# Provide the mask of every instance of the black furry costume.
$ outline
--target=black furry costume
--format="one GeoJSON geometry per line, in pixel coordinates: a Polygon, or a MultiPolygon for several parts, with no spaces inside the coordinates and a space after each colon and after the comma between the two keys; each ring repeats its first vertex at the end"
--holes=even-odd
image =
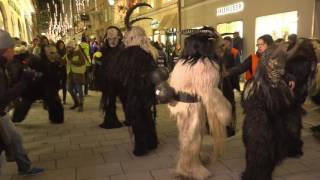
{"type": "Polygon", "coordinates": [[[309,80],[313,78],[312,67],[313,58],[312,47],[306,45],[309,43],[306,40],[290,52],[274,54],[278,48],[274,47],[268,49],[262,56],[255,77],[247,82],[242,97],[242,103],[244,110],[245,116],[243,128],[243,140],[246,150],[246,168],[243,174],[242,180],[271,180],[273,169],[287,157],[297,156],[302,155],[302,142],[300,138],[301,132],[301,99],[306,98],[298,92],[304,92],[303,87],[309,80]],[[299,81],[298,66],[304,66],[306,75],[304,82],[299,81]],[[296,86],[293,92],[289,89],[288,82],[291,78],[287,77],[293,75],[296,79],[296,86]],[[306,58],[308,54],[304,54],[304,58],[298,56],[304,47],[308,48],[310,58],[306,58]],[[295,66],[293,62],[299,62],[295,66]]]}
{"type": "Polygon", "coordinates": [[[289,139],[288,144],[289,142],[288,157],[295,157],[303,155],[302,149],[303,143],[301,139],[302,119],[302,106],[306,99],[307,98],[310,86],[314,78],[316,73],[317,59],[311,40],[305,39],[301,44],[294,55],[288,61],[285,68],[286,72],[293,75],[295,79],[294,97],[292,105],[290,107],[290,111],[287,115],[288,122],[287,126],[289,131],[289,139]]]}
{"type": "Polygon", "coordinates": [[[146,52],[138,46],[134,46],[126,48],[122,51],[116,60],[112,61],[107,71],[107,82],[110,86],[107,85],[110,91],[117,92],[121,100],[122,100],[126,119],[132,126],[133,132],[135,136],[135,145],[134,154],[138,156],[145,154],[148,150],[156,148],[158,143],[157,139],[154,116],[151,110],[155,102],[154,85],[150,79],[150,73],[156,69],[155,61],[150,54],[146,52]]]}
{"type": "MultiPolygon", "coordinates": [[[[122,127],[123,126],[121,122],[119,120],[116,113],[116,98],[118,95],[118,91],[115,90],[113,86],[117,86],[116,85],[110,82],[110,78],[108,78],[109,74],[108,72],[113,69],[113,64],[110,62],[117,61],[117,57],[120,52],[123,48],[123,46],[121,42],[119,42],[118,46],[114,47],[115,48],[109,47],[108,42],[106,42],[105,46],[102,50],[102,65],[100,69],[97,73],[98,77],[97,78],[101,80],[99,85],[97,86],[100,86],[102,91],[102,96],[101,100],[102,108],[104,112],[104,122],[98,126],[102,128],[109,129],[122,127]]],[[[124,105],[124,99],[121,98],[121,101],[124,105]]],[[[120,40],[122,39],[121,37],[120,40]]]]}
{"type": "Polygon", "coordinates": [[[11,73],[14,78],[17,78],[23,67],[28,66],[37,71],[42,73],[42,77],[37,81],[30,84],[28,86],[18,101],[16,101],[14,112],[12,119],[13,122],[22,122],[25,118],[32,104],[37,100],[42,99],[44,104],[48,107],[49,119],[52,123],[63,123],[64,119],[64,110],[59,96],[58,91],[60,87],[60,83],[61,77],[59,65],[56,63],[49,62],[44,55],[40,58],[33,55],[23,54],[21,55],[15,56],[15,60],[10,64],[11,73]]]}

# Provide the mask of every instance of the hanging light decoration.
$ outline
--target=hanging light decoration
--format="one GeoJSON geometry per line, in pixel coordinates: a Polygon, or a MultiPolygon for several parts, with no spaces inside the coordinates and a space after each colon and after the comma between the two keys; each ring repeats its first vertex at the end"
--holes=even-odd
{"type": "MultiPolygon", "coordinates": [[[[70,14],[66,13],[65,12],[65,1],[61,0],[61,10],[62,11],[58,12],[58,4],[53,1],[55,0],[52,0],[52,5],[49,4],[51,3],[47,3],[47,8],[48,12],[52,12],[53,9],[53,13],[51,14],[50,15],[49,25],[48,30],[46,34],[48,38],[53,40],[55,41],[60,39],[64,37],[73,26],[73,22],[72,18],[73,18],[72,4],[71,0],[69,5],[70,9],[70,14]]],[[[84,0],[76,0],[76,8],[77,12],[83,11],[85,8],[84,0]]],[[[87,3],[90,1],[86,1],[87,3]]]]}

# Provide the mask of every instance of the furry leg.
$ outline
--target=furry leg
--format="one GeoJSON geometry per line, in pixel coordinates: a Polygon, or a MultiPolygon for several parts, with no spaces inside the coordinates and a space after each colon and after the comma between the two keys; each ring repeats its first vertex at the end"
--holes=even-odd
{"type": "Polygon", "coordinates": [[[246,167],[242,177],[243,180],[272,180],[272,173],[276,165],[280,163],[283,158],[284,158],[286,150],[283,146],[285,137],[283,131],[285,131],[285,125],[281,123],[281,119],[276,119],[272,122],[273,119],[268,116],[265,112],[258,107],[255,107],[258,109],[252,109],[246,116],[244,120],[243,133],[243,140],[245,145],[246,151],[246,167]]]}
{"type": "Polygon", "coordinates": [[[200,150],[202,138],[202,124],[204,119],[201,118],[200,109],[200,104],[189,106],[188,111],[183,112],[178,114],[177,119],[178,127],[179,131],[180,149],[179,159],[177,165],[176,170],[176,174],[184,176],[202,180],[207,178],[212,174],[201,164],[200,157],[200,150]]]}
{"type": "Polygon", "coordinates": [[[288,149],[288,157],[299,157],[303,155],[302,146],[303,148],[303,142],[301,139],[302,120],[301,117],[302,114],[301,109],[298,105],[297,107],[292,108],[290,112],[287,113],[286,117],[288,132],[288,137],[287,141],[288,149]]]}
{"type": "Polygon", "coordinates": [[[105,110],[104,122],[99,126],[102,128],[108,129],[119,128],[123,126],[121,122],[119,120],[116,113],[116,96],[112,94],[108,95],[103,95],[108,97],[104,99],[105,103],[104,112],[105,110]]]}

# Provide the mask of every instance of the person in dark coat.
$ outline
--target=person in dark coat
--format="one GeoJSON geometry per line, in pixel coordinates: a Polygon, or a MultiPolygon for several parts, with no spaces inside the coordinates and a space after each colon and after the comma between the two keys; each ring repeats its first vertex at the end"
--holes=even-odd
{"type": "MultiPolygon", "coordinates": [[[[60,70],[59,70],[61,74],[61,83],[62,95],[63,104],[66,104],[67,86],[67,74],[66,65],[62,62],[59,63],[60,70]]],[[[66,52],[66,48],[65,44],[62,40],[58,40],[56,44],[57,52],[60,57],[61,61],[64,57],[65,59],[66,52]]]]}
{"type": "MultiPolygon", "coordinates": [[[[28,86],[26,90],[22,93],[20,101],[16,103],[13,115],[12,121],[17,123],[23,121],[27,115],[30,109],[32,104],[37,100],[42,100],[46,106],[49,114],[49,119],[51,123],[58,124],[64,122],[64,111],[58,92],[60,88],[60,84],[61,76],[59,69],[58,55],[55,46],[51,45],[47,45],[49,46],[43,47],[43,51],[41,51],[40,58],[33,55],[27,56],[27,59],[21,59],[22,56],[16,57],[20,60],[17,61],[24,64],[24,66],[30,67],[42,73],[43,75],[39,81],[33,83],[28,86]]],[[[11,66],[15,66],[15,64],[11,64],[11,66]]]]}
{"type": "MultiPolygon", "coordinates": [[[[14,43],[8,32],[0,30],[0,155],[4,149],[6,153],[7,161],[12,162],[16,162],[18,167],[18,171],[20,175],[33,175],[42,173],[45,170],[41,168],[32,168],[31,163],[25,150],[22,144],[22,140],[21,136],[17,131],[8,114],[11,105],[10,104],[24,92],[29,84],[37,80],[37,72],[29,68],[24,69],[21,73],[20,78],[15,84],[10,84],[10,78],[7,73],[8,71],[6,68],[8,63],[13,60],[14,52],[14,43]]],[[[25,47],[25,48],[27,52],[27,48],[25,47]]]]}

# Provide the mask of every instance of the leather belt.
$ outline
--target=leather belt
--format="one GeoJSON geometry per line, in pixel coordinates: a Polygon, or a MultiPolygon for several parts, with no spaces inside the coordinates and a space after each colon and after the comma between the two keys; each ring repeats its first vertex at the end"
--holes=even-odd
{"type": "Polygon", "coordinates": [[[200,102],[200,98],[196,95],[194,95],[184,92],[178,92],[176,95],[175,100],[186,103],[195,103],[200,102]]]}

